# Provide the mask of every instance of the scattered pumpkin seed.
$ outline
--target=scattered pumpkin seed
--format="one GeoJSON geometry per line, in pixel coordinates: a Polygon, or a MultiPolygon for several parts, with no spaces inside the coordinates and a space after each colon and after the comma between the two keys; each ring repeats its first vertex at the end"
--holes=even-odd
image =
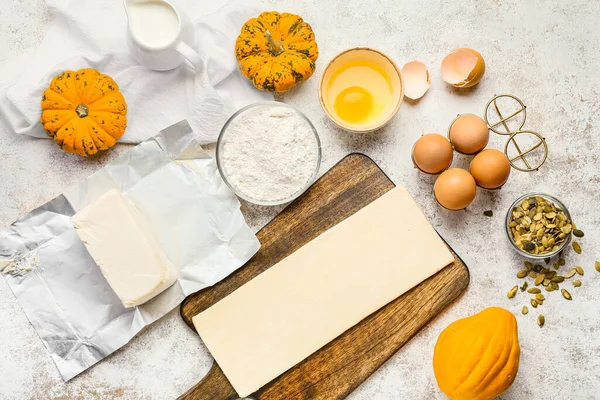
{"type": "Polygon", "coordinates": [[[544,281],[545,277],[545,275],[543,274],[539,274],[535,280],[534,284],[537,286],[538,286],[544,281]]]}
{"type": "Polygon", "coordinates": [[[515,297],[516,294],[518,289],[518,286],[514,286],[507,294],[508,298],[512,298],[515,297]]]}
{"type": "Polygon", "coordinates": [[[545,290],[548,292],[552,292],[556,290],[550,285],[545,288],[545,290]]]}
{"type": "Polygon", "coordinates": [[[530,301],[530,302],[532,306],[532,307],[537,308],[538,304],[536,299],[534,298],[533,297],[530,301]]]}
{"type": "Polygon", "coordinates": [[[533,268],[533,264],[531,262],[527,261],[525,261],[524,264],[527,269],[530,270],[533,268]]]}
{"type": "Polygon", "coordinates": [[[580,287],[582,284],[583,283],[579,280],[575,280],[574,282],[573,280],[573,286],[576,287],[580,287]]]}
{"type": "Polygon", "coordinates": [[[545,300],[545,296],[543,294],[539,293],[540,294],[536,294],[536,297],[535,295],[537,301],[543,301],[545,300]]]}
{"type": "Polygon", "coordinates": [[[599,273],[600,271],[600,261],[596,261],[595,264],[595,268],[599,273]]]}
{"type": "Polygon", "coordinates": [[[558,283],[554,282],[551,282],[550,285],[554,290],[558,290],[559,288],[559,287],[558,283]]]}
{"type": "Polygon", "coordinates": [[[564,258],[560,258],[558,262],[559,266],[563,266],[567,263],[566,262],[564,258]]]}
{"type": "Polygon", "coordinates": [[[568,279],[574,276],[576,273],[577,272],[575,268],[573,268],[569,270],[564,274],[564,277],[568,279]]]}
{"type": "Polygon", "coordinates": [[[541,290],[538,288],[531,288],[527,290],[528,293],[535,294],[541,293],[541,290]]]}
{"type": "Polygon", "coordinates": [[[582,252],[581,246],[580,245],[577,241],[573,241],[573,243],[572,245],[574,250],[577,254],[581,254],[582,252]]]}
{"type": "Polygon", "coordinates": [[[582,267],[580,266],[576,266],[575,269],[577,273],[581,276],[585,275],[584,274],[584,271],[582,267]]]}
{"type": "Polygon", "coordinates": [[[528,282],[524,282],[522,286],[521,285],[520,289],[523,293],[528,287],[528,282]]]}
{"type": "Polygon", "coordinates": [[[526,269],[522,270],[517,273],[517,278],[522,279],[526,277],[529,273],[530,272],[526,269]]]}
{"type": "Polygon", "coordinates": [[[553,266],[557,271],[559,268],[560,267],[558,263],[554,263],[553,266]]]}
{"type": "Polygon", "coordinates": [[[568,300],[572,300],[572,297],[570,293],[565,289],[561,289],[561,292],[564,298],[568,300]]]}
{"type": "Polygon", "coordinates": [[[579,238],[584,237],[584,232],[578,229],[573,229],[573,235],[579,238]]]}
{"type": "Polygon", "coordinates": [[[544,269],[542,265],[536,264],[535,266],[534,264],[533,270],[536,272],[540,273],[544,273],[543,271],[544,269]]]}
{"type": "Polygon", "coordinates": [[[546,264],[550,264],[551,260],[551,258],[549,257],[545,258],[544,260],[546,264]]]}
{"type": "Polygon", "coordinates": [[[538,277],[537,276],[537,273],[535,271],[531,271],[529,274],[529,277],[534,278],[538,277]]]}
{"type": "Polygon", "coordinates": [[[540,328],[544,326],[545,322],[545,318],[544,315],[540,314],[538,317],[537,321],[540,328]]]}
{"type": "Polygon", "coordinates": [[[523,306],[522,310],[522,314],[524,315],[528,314],[529,310],[527,307],[528,306],[523,306]]]}
{"type": "Polygon", "coordinates": [[[493,217],[493,211],[491,210],[487,210],[483,212],[484,216],[491,217],[493,217]]]}
{"type": "Polygon", "coordinates": [[[555,276],[551,281],[556,283],[560,283],[564,282],[565,278],[566,277],[560,276],[555,276]]]}

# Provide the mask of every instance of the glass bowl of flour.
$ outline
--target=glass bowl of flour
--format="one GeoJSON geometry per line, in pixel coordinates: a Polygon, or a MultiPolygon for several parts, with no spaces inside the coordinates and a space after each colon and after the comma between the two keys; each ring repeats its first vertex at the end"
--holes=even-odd
{"type": "Polygon", "coordinates": [[[272,101],[255,103],[241,109],[230,118],[221,130],[217,143],[216,156],[218,168],[226,184],[241,198],[252,203],[262,205],[279,205],[292,201],[306,191],[316,178],[321,163],[321,145],[316,129],[307,117],[292,106],[279,102],[272,101]]]}

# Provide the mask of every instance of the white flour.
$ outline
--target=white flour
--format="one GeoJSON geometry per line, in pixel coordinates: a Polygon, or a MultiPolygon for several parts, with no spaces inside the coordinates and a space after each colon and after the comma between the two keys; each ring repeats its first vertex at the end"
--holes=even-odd
{"type": "Polygon", "coordinates": [[[319,146],[311,127],[306,120],[293,109],[282,105],[266,105],[247,110],[241,114],[228,126],[220,157],[221,165],[228,182],[249,198],[260,201],[280,201],[291,197],[301,191],[311,178],[318,163],[319,146]]]}

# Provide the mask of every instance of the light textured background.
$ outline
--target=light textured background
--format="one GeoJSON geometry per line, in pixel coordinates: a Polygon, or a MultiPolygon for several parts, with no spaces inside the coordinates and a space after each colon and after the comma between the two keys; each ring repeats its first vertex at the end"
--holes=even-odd
{"type": "MultiPolygon", "coordinates": [[[[455,1],[391,0],[266,0],[265,8],[299,13],[314,26],[321,51],[317,75],[300,88],[284,96],[284,100],[299,107],[312,119],[321,135],[324,151],[321,174],[349,152],[358,151],[372,156],[396,183],[406,185],[436,228],[471,268],[471,284],[466,294],[426,328],[351,395],[350,399],[441,399],[431,368],[432,349],[439,333],[448,323],[492,305],[505,307],[517,314],[522,351],[520,369],[514,385],[501,398],[506,399],[600,399],[600,275],[593,270],[593,261],[600,258],[600,164],[599,29],[600,2],[580,0],[459,0],[455,1]],[[496,93],[515,93],[528,104],[528,128],[544,133],[550,146],[550,158],[541,171],[529,174],[514,172],[506,186],[499,192],[479,191],[476,201],[465,211],[453,213],[439,209],[432,197],[433,178],[416,172],[410,162],[410,148],[423,132],[444,132],[457,113],[482,113],[485,103],[496,93]],[[389,53],[400,65],[415,58],[428,64],[433,87],[418,104],[404,104],[394,122],[385,129],[372,135],[354,135],[337,130],[324,116],[317,99],[317,82],[325,63],[341,49],[367,44],[389,53]],[[579,227],[585,231],[582,256],[569,252],[567,266],[580,265],[587,271],[581,288],[571,290],[574,300],[568,303],[555,291],[540,309],[546,316],[546,325],[542,330],[534,323],[540,308],[523,317],[519,311],[529,298],[522,294],[509,301],[505,294],[516,282],[515,276],[523,260],[509,249],[502,228],[502,216],[515,198],[534,189],[555,194],[566,203],[579,227]],[[438,66],[446,53],[466,45],[482,52],[489,66],[483,82],[473,90],[455,91],[442,83],[438,66]],[[494,218],[483,217],[483,210],[494,209],[494,218]]],[[[176,310],[139,335],[129,345],[65,385],[55,367],[4,281],[0,278],[0,399],[119,399],[173,399],[199,380],[210,367],[211,359],[198,337],[183,324],[176,310]]],[[[47,140],[37,140],[0,132],[0,225],[7,225],[31,209],[43,204],[128,149],[121,145],[100,159],[87,160],[64,153],[47,140]]],[[[43,0],[1,0],[0,11],[0,67],[24,52],[33,50],[42,39],[49,16],[43,0]]],[[[258,230],[281,209],[245,206],[243,210],[252,226],[258,230]]],[[[489,147],[503,146],[504,137],[492,136],[489,147]]],[[[454,165],[467,166],[469,158],[459,156],[454,165]]]]}

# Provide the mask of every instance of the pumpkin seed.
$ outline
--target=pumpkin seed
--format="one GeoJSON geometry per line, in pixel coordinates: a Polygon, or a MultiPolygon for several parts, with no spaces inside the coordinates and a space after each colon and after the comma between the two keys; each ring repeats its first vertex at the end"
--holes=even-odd
{"type": "Polygon", "coordinates": [[[599,273],[600,271],[600,261],[596,261],[595,264],[595,268],[599,273]]]}
{"type": "Polygon", "coordinates": [[[557,283],[561,283],[566,279],[562,276],[556,276],[550,281],[557,283]]]}
{"type": "Polygon", "coordinates": [[[584,237],[584,232],[578,229],[573,229],[573,235],[579,238],[584,237]]]}
{"type": "Polygon", "coordinates": [[[508,298],[512,298],[515,297],[516,294],[518,289],[518,286],[514,286],[507,294],[508,298]]]}
{"type": "Polygon", "coordinates": [[[530,277],[535,279],[537,277],[537,273],[535,271],[531,271],[529,274],[529,278],[530,277]]]}
{"type": "Polygon", "coordinates": [[[493,217],[493,212],[492,210],[488,210],[483,212],[484,216],[491,217],[493,217]]]}
{"type": "Polygon", "coordinates": [[[558,283],[554,282],[551,282],[550,285],[554,290],[558,290],[559,288],[559,287],[558,283]]]}
{"type": "Polygon", "coordinates": [[[548,292],[552,292],[556,290],[550,285],[545,288],[545,290],[548,292]]]}
{"type": "Polygon", "coordinates": [[[581,254],[582,252],[581,246],[580,245],[577,241],[573,241],[573,243],[572,245],[574,250],[577,254],[581,254]]]}
{"type": "Polygon", "coordinates": [[[532,306],[532,307],[537,308],[538,304],[536,300],[537,299],[532,298],[530,301],[530,302],[532,306]]]}
{"type": "Polygon", "coordinates": [[[525,281],[522,286],[520,288],[521,291],[523,292],[527,289],[528,285],[527,281],[526,283],[525,281]]]}
{"type": "Polygon", "coordinates": [[[573,280],[573,286],[576,287],[580,287],[582,284],[583,283],[579,280],[575,280],[574,282],[573,280]]]}
{"type": "Polygon", "coordinates": [[[544,315],[540,314],[538,317],[537,322],[540,328],[544,326],[545,322],[545,318],[544,315]]]}
{"type": "Polygon", "coordinates": [[[531,252],[535,250],[536,248],[535,244],[534,244],[531,242],[526,242],[523,247],[524,250],[528,252],[531,252]]]}
{"type": "Polygon", "coordinates": [[[527,268],[525,269],[531,270],[533,268],[533,264],[531,262],[527,261],[526,262],[525,260],[524,265],[527,268]]]}
{"type": "Polygon", "coordinates": [[[534,284],[537,286],[538,286],[544,281],[545,277],[545,275],[543,274],[539,274],[535,280],[534,284]]]}
{"type": "Polygon", "coordinates": [[[529,310],[527,307],[528,306],[523,306],[522,310],[522,314],[524,315],[528,314],[529,310]]]}
{"type": "Polygon", "coordinates": [[[546,264],[550,264],[551,260],[551,258],[549,257],[547,258],[544,259],[544,260],[546,264]]]}
{"type": "Polygon", "coordinates": [[[560,266],[558,263],[554,263],[553,266],[556,270],[558,270],[560,266]]]}
{"type": "Polygon", "coordinates": [[[517,273],[517,278],[521,279],[526,277],[529,273],[530,272],[526,269],[522,270],[517,273]]]}
{"type": "Polygon", "coordinates": [[[544,273],[543,270],[544,269],[541,265],[537,264],[535,266],[534,264],[533,270],[536,272],[540,273],[544,273]]]}
{"type": "Polygon", "coordinates": [[[542,285],[546,287],[547,286],[548,286],[551,281],[551,279],[547,278],[546,277],[542,283],[542,285]]]}
{"type": "Polygon", "coordinates": [[[556,276],[556,272],[554,271],[550,271],[545,274],[545,278],[550,280],[551,279],[555,276],[556,276]]]}
{"type": "Polygon", "coordinates": [[[577,272],[575,268],[568,270],[564,275],[564,277],[568,279],[574,276],[576,273],[577,272]]]}
{"type": "Polygon", "coordinates": [[[585,275],[584,274],[584,271],[582,267],[580,266],[576,266],[575,269],[577,273],[581,276],[585,275]]]}
{"type": "Polygon", "coordinates": [[[531,288],[527,290],[528,293],[535,294],[541,293],[541,290],[538,288],[531,288]]]}
{"type": "Polygon", "coordinates": [[[561,289],[561,292],[564,298],[568,300],[572,300],[572,297],[570,293],[565,289],[561,289]]]}
{"type": "Polygon", "coordinates": [[[559,266],[563,266],[567,263],[566,262],[564,258],[560,258],[558,262],[559,266]]]}
{"type": "Polygon", "coordinates": [[[543,301],[545,300],[545,296],[543,294],[539,293],[540,294],[536,294],[536,297],[535,295],[537,301],[543,301]]]}

